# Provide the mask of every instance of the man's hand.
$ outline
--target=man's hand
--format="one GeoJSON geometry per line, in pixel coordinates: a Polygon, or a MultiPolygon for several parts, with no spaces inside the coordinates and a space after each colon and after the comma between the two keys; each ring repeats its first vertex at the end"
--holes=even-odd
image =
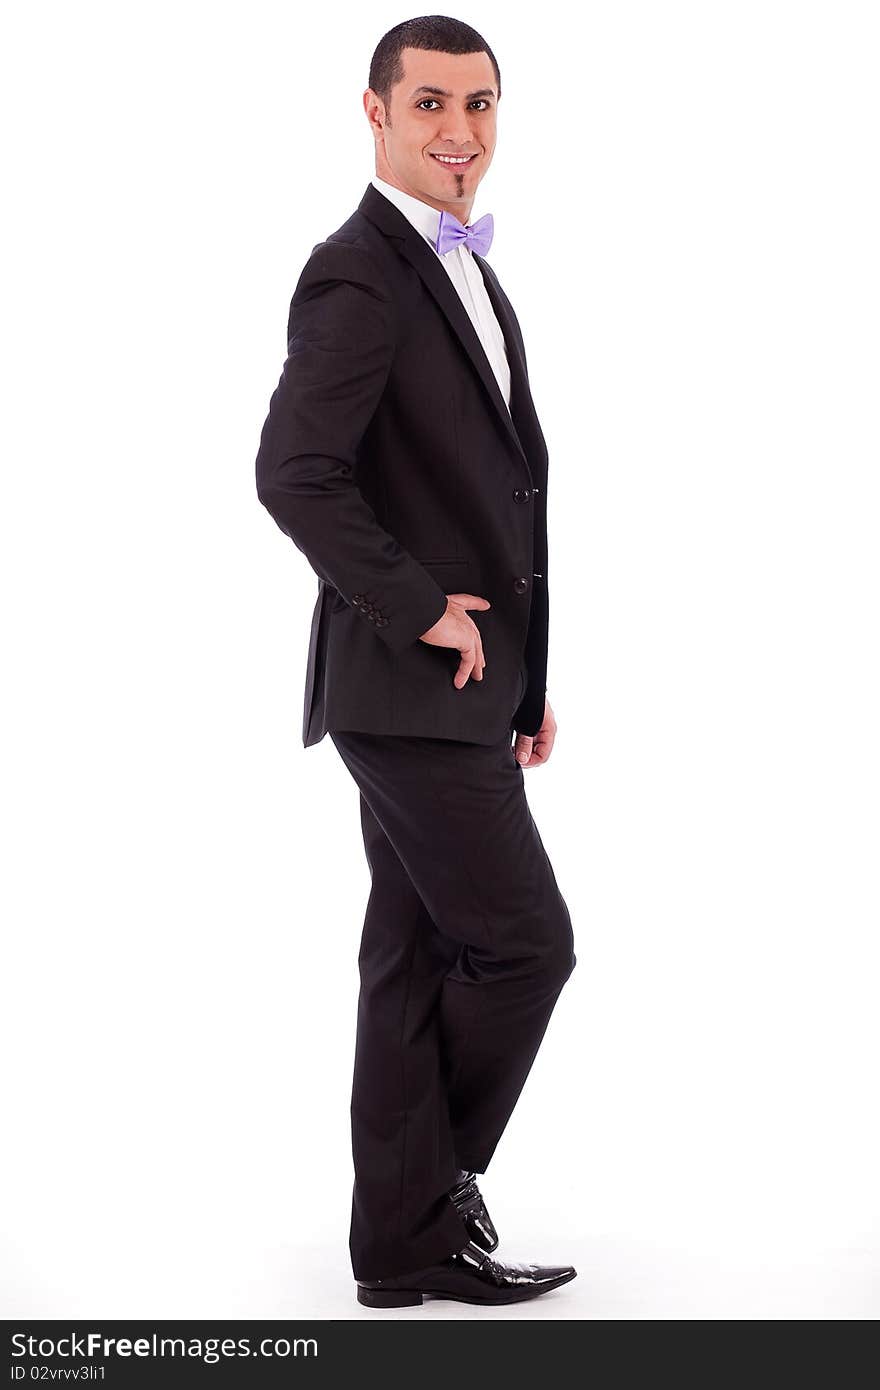
{"type": "Polygon", "coordinates": [[[517,734],[514,744],[514,749],[517,760],[522,768],[536,767],[546,763],[551,754],[557,730],[556,722],[549,701],[545,697],[545,709],[542,723],[534,738],[523,734],[517,734]]]}
{"type": "Polygon", "coordinates": [[[447,611],[431,628],[421,635],[420,639],[428,644],[459,650],[461,661],[453,682],[458,689],[462,688],[469,678],[481,681],[486,663],[484,658],[480,630],[468,615],[467,609],[487,610],[491,607],[489,601],[482,597],[466,593],[447,594],[447,611]]]}

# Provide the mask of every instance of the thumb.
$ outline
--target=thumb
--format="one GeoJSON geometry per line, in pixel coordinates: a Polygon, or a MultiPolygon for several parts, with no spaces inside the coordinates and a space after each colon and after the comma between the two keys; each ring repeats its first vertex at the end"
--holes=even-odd
{"type": "Polygon", "coordinates": [[[491,607],[490,602],[482,596],[466,593],[447,594],[448,598],[458,603],[466,609],[486,610],[491,607]]]}
{"type": "Polygon", "coordinates": [[[533,737],[522,734],[518,734],[515,743],[515,755],[519,763],[527,763],[531,756],[533,744],[533,737]]]}

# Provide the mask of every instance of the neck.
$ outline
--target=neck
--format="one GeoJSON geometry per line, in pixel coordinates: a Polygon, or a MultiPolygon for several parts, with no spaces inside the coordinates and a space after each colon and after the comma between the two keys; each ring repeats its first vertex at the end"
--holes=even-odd
{"type": "Polygon", "coordinates": [[[408,187],[392,174],[390,170],[384,171],[377,167],[376,176],[392,186],[439,211],[445,211],[459,220],[463,225],[467,224],[473,204],[473,199],[467,202],[453,202],[440,200],[422,192],[408,187]]]}

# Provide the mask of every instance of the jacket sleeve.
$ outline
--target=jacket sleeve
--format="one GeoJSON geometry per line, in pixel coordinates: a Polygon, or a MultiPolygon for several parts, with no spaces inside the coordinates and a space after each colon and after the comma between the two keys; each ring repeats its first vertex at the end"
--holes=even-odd
{"type": "Polygon", "coordinates": [[[290,307],[287,357],[263,427],[256,462],[257,495],[279,526],[304,554],[319,577],[332,584],[395,654],[401,652],[435,624],[446,612],[446,595],[434,578],[382,527],[356,483],[356,450],[382,396],[395,351],[395,310],[366,252],[348,242],[323,242],[315,247],[299,278],[290,307]]]}

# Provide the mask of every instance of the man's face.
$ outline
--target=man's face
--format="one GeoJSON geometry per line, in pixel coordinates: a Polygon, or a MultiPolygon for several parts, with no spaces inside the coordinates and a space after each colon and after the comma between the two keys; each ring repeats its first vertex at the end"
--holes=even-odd
{"type": "Polygon", "coordinates": [[[438,209],[447,209],[462,221],[466,221],[477,188],[493,158],[497,131],[497,87],[491,62],[486,52],[456,55],[406,48],[402,54],[404,77],[392,90],[388,110],[369,88],[363,99],[376,142],[376,175],[438,209]],[[443,163],[437,155],[470,156],[466,163],[443,163]]]}

